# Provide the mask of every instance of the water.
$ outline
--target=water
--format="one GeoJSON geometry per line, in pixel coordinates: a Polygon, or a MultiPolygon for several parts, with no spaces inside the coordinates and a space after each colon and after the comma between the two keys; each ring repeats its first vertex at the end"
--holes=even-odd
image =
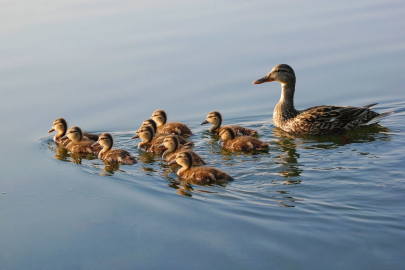
{"type": "Polygon", "coordinates": [[[404,263],[402,252],[405,240],[404,162],[405,127],[402,120],[405,114],[404,85],[405,41],[403,33],[405,5],[399,1],[348,1],[337,4],[314,1],[302,3],[285,3],[269,1],[202,1],[161,3],[157,1],[137,2],[129,1],[101,2],[89,0],[69,3],[55,3],[16,1],[2,3],[0,29],[1,148],[0,209],[0,269],[253,269],[401,269],[404,263]],[[377,112],[396,111],[377,127],[355,130],[346,134],[320,137],[292,136],[281,132],[272,125],[272,111],[280,96],[280,83],[252,85],[252,81],[262,77],[280,62],[293,66],[297,77],[295,104],[298,109],[323,104],[358,106],[378,102],[377,112]],[[198,185],[180,181],[175,174],[178,167],[168,166],[161,158],[136,150],[137,141],[129,140],[135,130],[157,109],[165,109],[171,121],[186,122],[193,131],[194,148],[208,163],[231,174],[236,181],[221,185],[198,185]],[[111,168],[99,160],[74,158],[57,149],[47,131],[57,117],[65,117],[71,126],[77,125],[89,132],[112,132],[118,147],[126,149],[137,157],[139,163],[111,168]],[[224,124],[239,124],[259,130],[260,139],[270,144],[269,151],[253,154],[225,152],[201,123],[212,109],[223,113],[224,124]]]}

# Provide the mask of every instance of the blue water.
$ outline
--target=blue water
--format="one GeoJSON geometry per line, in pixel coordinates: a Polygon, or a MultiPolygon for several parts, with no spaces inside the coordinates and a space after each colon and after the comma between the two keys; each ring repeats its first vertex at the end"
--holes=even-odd
{"type": "Polygon", "coordinates": [[[313,1],[302,3],[288,3],[273,1],[196,1],[190,2],[127,1],[101,2],[92,0],[68,3],[32,3],[24,0],[4,3],[0,13],[1,138],[0,151],[0,269],[334,269],[402,269],[405,238],[404,160],[405,128],[402,120],[405,114],[404,86],[405,40],[403,33],[405,5],[399,1],[345,1],[338,4],[313,1]],[[272,112],[280,97],[280,84],[276,82],[253,86],[251,82],[264,76],[278,63],[287,63],[293,67],[297,76],[295,103],[297,109],[324,104],[359,106],[379,102],[375,110],[396,112],[375,127],[322,137],[287,135],[273,126],[272,112]],[[199,185],[178,180],[176,173],[178,167],[168,165],[160,157],[137,150],[138,141],[129,139],[155,109],[165,109],[171,121],[181,121],[189,125],[193,132],[194,149],[210,164],[231,174],[235,181],[219,185],[199,185]],[[90,132],[109,132],[115,137],[116,147],[130,151],[138,160],[136,165],[107,166],[97,158],[83,159],[70,155],[56,147],[47,131],[58,116],[66,118],[70,126],[77,125],[90,132]],[[211,110],[221,111],[225,124],[238,124],[259,130],[259,137],[270,145],[270,150],[255,154],[229,152],[223,149],[201,124],[211,110]]]}

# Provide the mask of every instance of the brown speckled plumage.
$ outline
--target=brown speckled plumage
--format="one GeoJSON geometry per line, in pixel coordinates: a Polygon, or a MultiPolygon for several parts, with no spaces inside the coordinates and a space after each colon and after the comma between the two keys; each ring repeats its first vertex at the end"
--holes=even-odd
{"type": "MultiPolygon", "coordinates": [[[[51,133],[55,131],[59,132],[54,136],[53,140],[57,143],[61,144],[65,146],[71,141],[67,138],[63,140],[61,138],[65,136],[68,129],[68,126],[67,121],[63,118],[57,118],[53,123],[52,128],[47,133],[51,133]]],[[[99,135],[95,134],[87,133],[83,132],[83,140],[88,140],[95,141],[98,139],[99,135]]]]}
{"type": "Polygon", "coordinates": [[[68,138],[70,141],[66,146],[69,152],[74,153],[84,153],[97,154],[101,151],[102,147],[100,146],[92,146],[95,141],[89,140],[84,140],[83,138],[83,134],[80,128],[75,126],[69,129],[64,137],[61,138],[61,140],[64,140],[68,138]]]}
{"type": "MultiPolygon", "coordinates": [[[[221,125],[222,123],[222,118],[221,114],[217,111],[211,111],[207,116],[206,120],[200,124],[202,125],[210,123],[213,124],[213,125],[210,130],[209,130],[211,134],[218,135],[222,129],[221,125]]],[[[257,134],[256,130],[246,128],[241,126],[233,125],[227,125],[233,128],[237,134],[238,135],[245,135],[249,136],[257,134]]]]}
{"type": "Polygon", "coordinates": [[[163,142],[163,138],[159,137],[154,137],[154,132],[152,127],[150,126],[140,126],[142,127],[138,130],[136,135],[131,138],[131,139],[140,138],[143,140],[138,144],[138,149],[143,149],[144,151],[151,152],[155,153],[159,155],[162,155],[165,150],[164,148],[159,148],[159,145],[163,142]]]}
{"type": "Polygon", "coordinates": [[[197,167],[193,168],[193,159],[190,153],[186,152],[181,152],[183,153],[178,154],[175,161],[170,162],[172,163],[176,162],[182,167],[177,173],[178,176],[183,179],[196,181],[198,183],[206,184],[217,183],[235,180],[230,176],[224,172],[215,168],[209,167],[197,167]]]}
{"type": "Polygon", "coordinates": [[[221,130],[220,134],[219,134],[221,138],[220,140],[222,148],[223,147],[232,150],[242,151],[261,150],[268,148],[268,143],[265,143],[255,138],[248,136],[239,136],[237,137],[234,130],[231,126],[224,126],[221,130]]]}
{"type": "Polygon", "coordinates": [[[117,163],[128,164],[128,165],[136,163],[136,159],[127,151],[122,149],[111,149],[113,145],[113,137],[108,133],[104,133],[99,136],[99,137],[98,141],[93,144],[93,146],[100,144],[103,148],[98,154],[98,158],[104,161],[108,162],[117,163]]]}
{"type": "Polygon", "coordinates": [[[369,109],[377,103],[359,107],[337,106],[325,105],[312,107],[302,110],[296,110],[294,106],[294,96],[296,80],[294,70],[289,66],[285,64],[281,64],[276,66],[264,77],[253,82],[253,84],[259,84],[274,81],[279,81],[282,85],[282,93],[281,98],[274,110],[273,117],[274,125],[289,133],[296,134],[305,134],[314,135],[333,134],[343,132],[378,122],[382,118],[391,114],[394,112],[377,113],[369,109]]]}
{"type": "Polygon", "coordinates": [[[165,147],[167,150],[163,153],[162,157],[168,162],[170,162],[176,159],[177,154],[178,154],[185,151],[190,153],[193,159],[193,164],[198,165],[204,165],[206,164],[202,158],[196,153],[193,151],[186,148],[182,145],[180,143],[178,139],[178,136],[174,135],[169,135],[164,138],[163,143],[158,147],[165,147]]]}
{"type": "Polygon", "coordinates": [[[157,132],[161,134],[174,134],[186,136],[190,136],[193,135],[189,127],[186,125],[182,123],[178,122],[174,122],[166,123],[167,121],[167,115],[165,111],[161,110],[156,110],[152,115],[152,119],[156,122],[157,126],[157,132]]]}
{"type": "MultiPolygon", "coordinates": [[[[142,126],[146,125],[147,126],[151,126],[155,135],[154,136],[158,141],[158,137],[163,143],[163,139],[168,135],[161,134],[157,134],[157,125],[155,121],[153,119],[149,118],[142,123],[142,126]]],[[[186,139],[179,135],[175,135],[178,139],[181,145],[192,146],[194,143],[191,141],[187,139],[186,139]]]]}

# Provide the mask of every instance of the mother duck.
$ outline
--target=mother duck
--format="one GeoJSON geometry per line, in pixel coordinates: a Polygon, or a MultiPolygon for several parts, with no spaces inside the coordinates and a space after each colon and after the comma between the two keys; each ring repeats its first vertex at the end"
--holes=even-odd
{"type": "Polygon", "coordinates": [[[253,82],[253,84],[261,84],[267,82],[277,81],[281,83],[282,87],[282,92],[280,100],[274,109],[273,118],[274,125],[289,133],[296,134],[305,134],[314,135],[333,134],[343,132],[357,128],[366,126],[368,124],[374,124],[382,118],[391,114],[394,112],[377,113],[369,109],[378,103],[376,103],[360,107],[340,106],[323,105],[311,107],[303,110],[296,110],[294,106],[294,97],[296,78],[294,71],[288,64],[279,64],[274,67],[266,76],[253,82]]]}

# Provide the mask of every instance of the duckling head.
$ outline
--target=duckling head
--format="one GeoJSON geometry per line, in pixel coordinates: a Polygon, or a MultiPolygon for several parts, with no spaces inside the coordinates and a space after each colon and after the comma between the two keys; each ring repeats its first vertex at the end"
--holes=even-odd
{"type": "Polygon", "coordinates": [[[233,128],[228,126],[223,126],[219,134],[219,136],[222,138],[219,140],[224,141],[230,140],[236,138],[236,134],[233,128]]]}
{"type": "Polygon", "coordinates": [[[183,169],[187,169],[192,167],[193,163],[193,159],[191,154],[188,152],[182,152],[177,155],[175,160],[172,161],[168,164],[172,164],[176,163],[183,167],[183,169]]]}
{"type": "Polygon", "coordinates": [[[83,137],[82,132],[82,131],[79,127],[75,126],[69,129],[64,137],[61,138],[64,139],[68,138],[73,142],[77,142],[81,141],[83,137]]]}
{"type": "Polygon", "coordinates": [[[63,136],[66,134],[67,127],[67,123],[65,119],[63,118],[57,118],[53,123],[52,127],[48,132],[48,133],[52,133],[54,131],[59,131],[57,132],[63,136]]]}
{"type": "Polygon", "coordinates": [[[157,130],[157,125],[155,121],[153,119],[149,118],[150,119],[145,119],[147,120],[143,121],[142,126],[150,126],[154,129],[153,130],[155,134],[157,130]]]}
{"type": "Polygon", "coordinates": [[[169,135],[165,137],[162,144],[158,146],[159,148],[164,147],[168,149],[163,153],[162,157],[165,158],[166,156],[166,154],[176,151],[178,149],[180,144],[179,141],[178,137],[173,135],[169,135]]]}
{"type": "Polygon", "coordinates": [[[165,124],[167,120],[167,114],[162,110],[157,110],[152,114],[152,118],[156,123],[158,127],[159,127],[165,124]]]}
{"type": "Polygon", "coordinates": [[[137,134],[130,139],[141,138],[143,142],[150,142],[153,138],[154,134],[153,130],[151,126],[141,126],[141,128],[136,132],[137,134]]]}
{"type": "Polygon", "coordinates": [[[112,148],[113,144],[113,138],[111,134],[107,133],[104,133],[99,136],[98,141],[95,142],[92,146],[100,145],[103,146],[103,150],[104,152],[112,148]]]}
{"type": "Polygon", "coordinates": [[[213,124],[215,128],[220,126],[222,122],[222,118],[221,114],[217,111],[211,111],[207,116],[206,120],[200,124],[203,125],[209,123],[213,124]]]}
{"type": "Polygon", "coordinates": [[[280,65],[276,65],[266,76],[253,82],[253,84],[261,84],[267,82],[277,81],[283,84],[293,83],[295,86],[296,79],[294,71],[289,65],[285,64],[278,64],[280,65]]]}

